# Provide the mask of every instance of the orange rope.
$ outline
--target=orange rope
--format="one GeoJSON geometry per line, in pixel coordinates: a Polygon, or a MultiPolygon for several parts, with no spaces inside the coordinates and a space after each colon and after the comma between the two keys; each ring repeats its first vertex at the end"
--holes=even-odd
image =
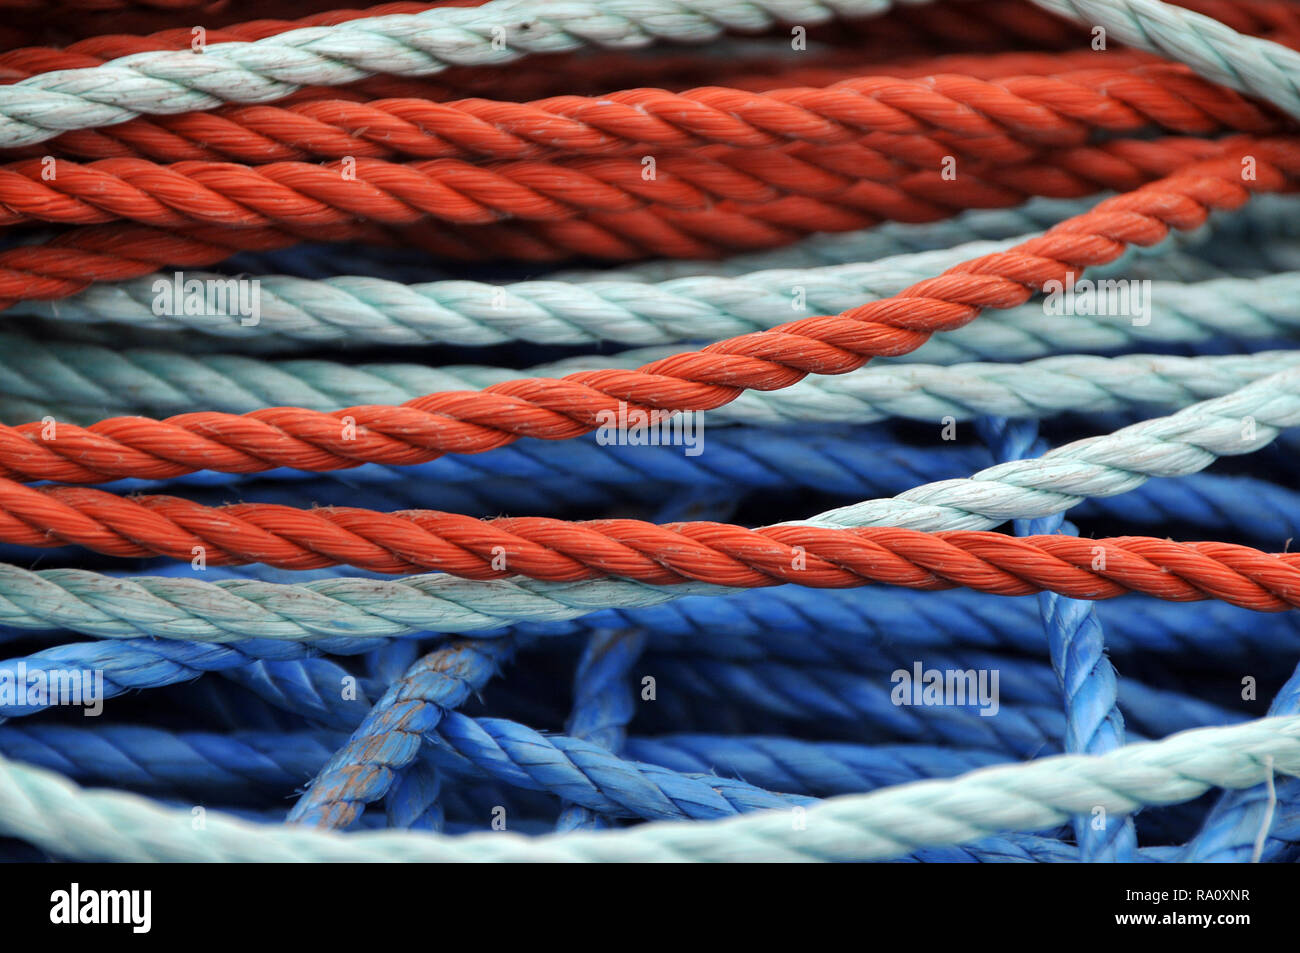
{"type": "MultiPolygon", "coordinates": [[[[1034,195],[1075,197],[1106,189],[1130,188],[1160,173],[1167,174],[1197,155],[1213,154],[1217,146],[1205,140],[1119,141],[1055,152],[1047,162],[1014,155],[1007,166],[995,160],[962,165],[959,178],[943,177],[944,146],[917,136],[881,134],[877,150],[854,142],[816,149],[801,143],[787,150],[722,149],[664,154],[649,179],[640,158],[601,157],[510,162],[480,166],[452,158],[400,164],[374,159],[325,163],[284,162],[255,167],[200,161],[161,165],[141,159],[106,159],[83,165],[60,161],[47,181],[45,161],[27,160],[0,167],[0,226],[41,221],[88,225],[123,220],[161,227],[207,224],[231,228],[337,225],[363,221],[405,226],[429,217],[460,224],[487,224],[511,217],[531,221],[564,221],[581,214],[617,215],[652,208],[672,222],[674,212],[731,213],[753,230],[767,224],[806,232],[851,230],[882,220],[915,221],[940,217],[948,210],[1010,206],[1034,195]]],[[[728,233],[708,230],[709,217],[679,222],[686,231],[725,246],[728,233]]]]}
{"type": "Polygon", "coordinates": [[[655,89],[632,89],[596,97],[563,96],[521,104],[479,99],[440,103],[419,99],[360,101],[314,99],[283,106],[236,106],[213,112],[135,120],[117,126],[67,133],[56,140],[58,153],[95,157],[142,157],[160,161],[213,160],[254,164],[313,158],[530,158],[568,153],[604,154],[716,144],[751,149],[796,143],[833,144],[857,141],[869,147],[899,135],[932,137],[942,154],[1025,162],[1035,148],[1083,144],[1093,132],[1132,133],[1148,127],[1198,136],[1226,130],[1260,134],[1283,128],[1284,118],[1177,66],[1158,64],[1131,69],[1097,68],[1046,76],[1005,74],[991,81],[948,72],[916,80],[881,75],[842,80],[826,88],[787,88],[758,94],[713,86],[677,94],[655,89]]]}
{"type": "MultiPolygon", "coordinates": [[[[89,208],[48,188],[82,189],[86,198],[95,197],[109,179],[98,172],[130,169],[162,189],[166,204],[130,188],[115,211],[179,231],[168,234],[125,224],[71,232],[46,244],[0,251],[0,308],[15,300],[64,297],[95,281],[120,280],[149,273],[162,265],[193,266],[212,264],[239,250],[280,248],[305,240],[363,239],[375,233],[361,218],[391,226],[431,219],[459,223],[456,233],[432,237],[431,245],[459,258],[459,242],[474,250],[468,256],[552,260],[573,256],[627,259],[647,257],[708,258],[734,251],[778,247],[810,233],[856,230],[884,221],[927,222],[947,218],[961,209],[1014,207],[1030,196],[1081,197],[1106,189],[1131,189],[1220,151],[1216,143],[1198,139],[1116,141],[1054,152],[1053,159],[1013,165],[968,164],[959,178],[945,177],[934,142],[903,135],[879,144],[929,167],[922,171],[857,144],[756,151],[739,149],[666,156],[654,180],[645,179],[637,159],[593,158],[557,163],[510,163],[481,168],[451,159],[402,166],[364,158],[354,163],[355,181],[344,180],[341,163],[325,167],[296,163],[250,168],[223,164],[178,164],[177,168],[203,168],[202,182],[181,176],[170,179],[143,160],[105,160],[86,169],[64,162],[56,184],[40,181],[41,162],[18,163],[18,177],[5,179],[10,205],[71,222],[102,222],[114,212],[89,208]],[[502,227],[513,216],[524,230],[502,227]]],[[[28,219],[14,211],[9,224],[28,219]]]]}
{"type": "Polygon", "coordinates": [[[477,519],[457,514],[417,510],[387,514],[352,508],[297,509],[270,504],[238,504],[211,508],[170,496],[143,496],[128,501],[99,490],[65,487],[28,488],[6,481],[0,484],[0,540],[39,547],[76,543],[106,554],[127,557],[164,555],[189,561],[199,551],[212,565],[258,562],[295,571],[342,563],[386,574],[435,570],[471,579],[528,578],[568,582],[615,576],[663,586],[695,581],[733,587],[760,587],[790,583],[819,588],[843,588],[878,583],[933,590],[962,586],[1011,597],[1046,590],[1093,601],[1136,591],[1175,602],[1212,598],[1263,612],[1300,607],[1300,553],[1266,554],[1248,547],[1216,542],[1181,543],[1142,537],[1091,539],[1059,535],[1016,538],[989,532],[929,532],[879,527],[844,529],[784,525],[755,529],[710,522],[656,524],[624,519],[572,522],[540,518],[477,519]]]}
{"type": "Polygon", "coordinates": [[[1300,176],[1300,139],[1239,139],[1224,147],[1224,157],[1190,166],[1165,179],[1113,199],[1005,252],[971,260],[895,295],[833,316],[805,318],[767,331],[739,336],[634,369],[574,373],[558,379],[519,379],[472,392],[433,393],[398,406],[364,406],[326,414],[295,408],[272,408],[241,415],[193,413],[156,421],[141,417],[115,418],[84,428],[62,424],[50,435],[40,423],[0,429],[0,476],[90,483],[118,477],[165,478],[200,469],[247,473],[283,466],[309,470],[338,469],[369,461],[396,464],[424,462],[445,453],[474,453],[504,445],[524,436],[563,440],[596,429],[600,412],[618,413],[621,401],[634,409],[707,410],[728,403],[746,389],[773,390],[789,386],[810,373],[839,374],[862,367],[872,355],[897,355],[916,349],[934,333],[968,324],[985,308],[1021,305],[1048,280],[1064,281],[1089,266],[1112,261],[1130,244],[1152,245],[1173,229],[1198,228],[1212,210],[1240,207],[1254,190],[1280,191],[1300,176]],[[1255,178],[1243,181],[1243,157],[1254,159],[1255,178]]]}

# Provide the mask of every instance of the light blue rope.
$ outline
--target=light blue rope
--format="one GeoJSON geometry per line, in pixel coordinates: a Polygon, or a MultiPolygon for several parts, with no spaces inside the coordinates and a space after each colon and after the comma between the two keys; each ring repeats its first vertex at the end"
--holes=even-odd
{"type": "Polygon", "coordinates": [[[1156,52],[1188,65],[1213,82],[1259,97],[1296,117],[1300,117],[1300,53],[1270,41],[1240,34],[1222,23],[1204,15],[1158,0],[1033,0],[1039,6],[1090,26],[1099,25],[1124,44],[1156,52]]]}
{"type": "MultiPolygon", "coordinates": [[[[1051,659],[1063,689],[1066,715],[1065,750],[1072,753],[1102,754],[1124,745],[1124,719],[1119,709],[1116,673],[1105,653],[1103,632],[1092,602],[1061,597],[1054,593],[1042,593],[1039,598],[1051,659]]],[[[1091,862],[1131,862],[1137,850],[1137,837],[1131,816],[1101,817],[1099,827],[1090,815],[1077,815],[1071,820],[1083,860],[1091,862]]],[[[994,418],[980,421],[982,434],[1002,460],[1038,457],[1049,448],[1039,439],[1037,423],[994,418]]],[[[1062,513],[1034,520],[1016,520],[1017,535],[1077,534],[1077,528],[1065,521],[1062,513]]]]}
{"type": "MultiPolygon", "coordinates": [[[[1300,811],[1300,780],[1290,778],[1278,781],[1272,791],[1265,785],[1222,795],[1210,812],[1196,838],[1188,844],[1179,859],[1188,862],[1244,862],[1256,859],[1272,861],[1300,841],[1300,825],[1295,820],[1300,811]]],[[[1275,697],[1268,711],[1268,715],[1288,715],[1300,711],[1300,668],[1297,669],[1275,697]]]]}
{"type": "Polygon", "coordinates": [[[793,826],[786,811],[764,811],[707,825],[653,824],[615,831],[558,835],[528,840],[501,831],[450,838],[415,832],[361,832],[345,839],[298,825],[243,827],[220,815],[209,815],[202,832],[190,827],[189,814],[113,792],[87,792],[51,772],[0,759],[0,834],[15,834],[74,858],[394,860],[724,860],[742,856],[750,860],[865,860],[898,857],[918,848],[969,842],[1007,829],[1044,830],[1062,822],[1081,799],[1112,811],[1131,810],[1134,804],[1169,804],[1190,801],[1215,785],[1235,789],[1259,784],[1272,771],[1300,774],[1300,717],[1290,716],[1182,733],[1157,743],[1128,745],[1102,756],[1063,756],[983,769],[955,779],[938,779],[815,803],[806,809],[807,825],[793,826]]]}
{"type": "Polygon", "coordinates": [[[593,46],[617,49],[643,46],[653,42],[699,42],[718,38],[728,31],[755,32],[780,22],[823,23],[837,16],[873,16],[889,10],[890,0],[669,0],[638,0],[633,4],[570,0],[561,6],[529,0],[493,0],[478,7],[437,7],[414,14],[359,18],[324,29],[313,27],[296,29],[254,41],[214,43],[203,47],[203,60],[166,50],[141,52],[93,67],[36,74],[0,91],[0,146],[9,147],[42,142],[67,129],[87,129],[124,122],[140,114],[173,114],[210,109],[227,102],[256,103],[280,99],[307,85],[341,86],[378,73],[403,76],[428,76],[452,66],[506,65],[526,54],[567,52],[593,46]]]}

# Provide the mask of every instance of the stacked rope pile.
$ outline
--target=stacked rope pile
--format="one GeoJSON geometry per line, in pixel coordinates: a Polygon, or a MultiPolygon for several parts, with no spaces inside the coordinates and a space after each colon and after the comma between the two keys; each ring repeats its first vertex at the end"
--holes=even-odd
{"type": "Polygon", "coordinates": [[[400,2],[363,11],[199,2],[59,0],[79,15],[59,24],[21,0],[0,0],[0,573],[0,856],[12,860],[898,860],[920,862],[1295,861],[1300,850],[1300,490],[1295,462],[1300,445],[1300,16],[1279,0],[636,0],[400,2]]]}

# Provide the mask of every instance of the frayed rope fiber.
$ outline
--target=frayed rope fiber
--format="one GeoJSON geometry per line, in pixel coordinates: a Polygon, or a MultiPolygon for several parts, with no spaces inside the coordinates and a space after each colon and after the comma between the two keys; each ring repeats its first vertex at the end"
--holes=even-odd
{"type": "Polygon", "coordinates": [[[58,0],[78,23],[56,37],[26,0],[0,0],[12,21],[0,59],[0,587],[0,859],[69,861],[848,861],[1102,863],[1300,860],[1300,485],[1300,294],[1300,21],[1274,0],[635,0],[408,2],[303,15],[283,3],[190,29],[208,8],[188,0],[58,0]]]}

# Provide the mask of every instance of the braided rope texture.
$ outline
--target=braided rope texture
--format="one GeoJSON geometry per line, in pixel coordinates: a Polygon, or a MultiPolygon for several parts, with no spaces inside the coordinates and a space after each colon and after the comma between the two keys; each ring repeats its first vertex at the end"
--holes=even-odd
{"type": "Polygon", "coordinates": [[[1300,304],[1300,16],[1276,0],[454,0],[328,11],[177,0],[57,0],[71,22],[55,33],[33,0],[0,3],[0,647],[0,858],[66,861],[887,861],[974,863],[1286,862],[1300,858],[1300,304]]]}

